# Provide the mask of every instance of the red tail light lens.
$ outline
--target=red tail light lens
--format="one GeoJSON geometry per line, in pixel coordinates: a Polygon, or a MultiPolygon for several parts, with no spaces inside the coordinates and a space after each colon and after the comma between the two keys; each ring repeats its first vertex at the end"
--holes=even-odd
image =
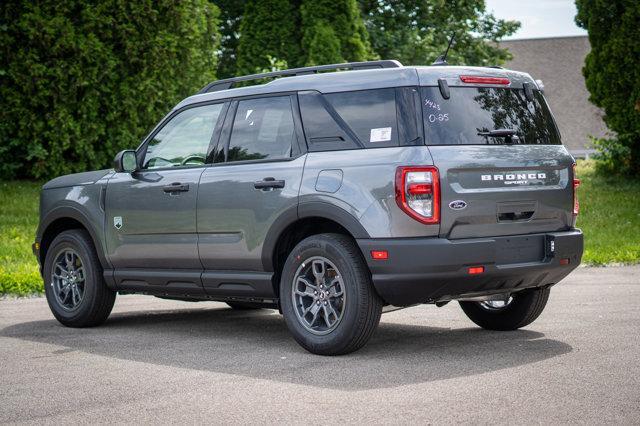
{"type": "Polygon", "coordinates": [[[491,77],[477,76],[473,76],[461,75],[460,80],[465,83],[476,84],[486,84],[505,85],[509,85],[511,81],[507,78],[501,77],[491,77]]]}
{"type": "Polygon", "coordinates": [[[440,196],[439,177],[438,168],[431,166],[427,167],[399,167],[396,172],[396,201],[399,207],[406,213],[417,221],[427,224],[435,224],[439,223],[440,217],[440,196]]]}
{"type": "Polygon", "coordinates": [[[577,188],[578,188],[580,184],[580,180],[576,178],[576,165],[574,162],[573,167],[573,215],[576,216],[579,214],[579,201],[577,195],[577,188]]]}

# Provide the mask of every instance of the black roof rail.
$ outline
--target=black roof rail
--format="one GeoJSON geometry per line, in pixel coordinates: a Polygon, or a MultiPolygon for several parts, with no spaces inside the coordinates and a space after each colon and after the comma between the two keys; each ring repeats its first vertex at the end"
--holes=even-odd
{"type": "Polygon", "coordinates": [[[398,60],[377,60],[379,61],[354,62],[306,67],[256,74],[234,77],[215,81],[208,84],[196,94],[200,94],[229,89],[239,82],[263,79],[266,78],[274,78],[318,73],[322,71],[341,70],[358,70],[382,68],[397,68],[403,66],[398,60]]]}

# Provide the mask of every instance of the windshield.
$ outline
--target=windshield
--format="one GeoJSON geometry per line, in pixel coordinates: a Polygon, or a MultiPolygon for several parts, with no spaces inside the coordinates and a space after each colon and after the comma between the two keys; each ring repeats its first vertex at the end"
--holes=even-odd
{"type": "Polygon", "coordinates": [[[534,89],[534,100],[527,101],[523,89],[464,87],[450,87],[450,99],[443,99],[438,87],[423,87],[421,90],[426,141],[427,145],[455,145],[502,144],[506,141],[518,144],[560,144],[560,137],[543,95],[534,89]],[[509,137],[486,134],[496,129],[505,129],[512,130],[516,137],[509,137]]]}

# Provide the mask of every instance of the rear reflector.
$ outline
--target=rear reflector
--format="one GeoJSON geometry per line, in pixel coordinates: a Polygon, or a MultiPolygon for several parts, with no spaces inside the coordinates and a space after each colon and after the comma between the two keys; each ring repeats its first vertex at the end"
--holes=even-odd
{"type": "Polygon", "coordinates": [[[505,85],[509,85],[511,81],[507,78],[501,77],[493,77],[475,76],[471,76],[461,75],[460,80],[465,83],[476,84],[486,84],[505,85]]]}
{"type": "Polygon", "coordinates": [[[568,258],[562,258],[559,263],[561,264],[559,265],[568,265],[570,263],[570,259],[568,258]]]}
{"type": "Polygon", "coordinates": [[[573,167],[573,215],[576,216],[579,214],[579,203],[577,195],[577,188],[578,188],[580,184],[580,180],[576,178],[576,165],[574,162],[573,167]]]}
{"type": "Polygon", "coordinates": [[[484,272],[484,267],[482,266],[473,266],[475,267],[470,267],[468,268],[468,272],[470,275],[481,274],[484,272]]]}
{"type": "Polygon", "coordinates": [[[388,252],[385,250],[372,250],[371,253],[371,257],[375,260],[387,260],[388,258],[388,252]]]}

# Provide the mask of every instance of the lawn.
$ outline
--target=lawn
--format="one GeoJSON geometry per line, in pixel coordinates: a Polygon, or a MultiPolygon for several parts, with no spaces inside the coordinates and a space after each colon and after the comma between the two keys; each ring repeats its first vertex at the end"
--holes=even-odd
{"type": "Polygon", "coordinates": [[[637,205],[640,200],[640,180],[633,180],[617,177],[606,178],[595,174],[593,161],[579,161],[577,173],[582,182],[577,192],[580,202],[580,213],[578,217],[577,226],[583,230],[585,237],[585,250],[583,258],[583,262],[594,265],[603,265],[613,263],[640,263],[640,210],[637,205]]]}
{"type": "Polygon", "coordinates": [[[38,214],[39,194],[41,183],[20,181],[22,182],[0,182],[0,294],[9,293],[22,295],[43,291],[41,278],[39,274],[36,260],[31,251],[31,244],[33,243],[38,222],[38,214]]]}
{"type": "MultiPolygon", "coordinates": [[[[633,181],[623,178],[606,178],[595,175],[593,163],[588,161],[580,161],[578,167],[578,176],[582,181],[579,191],[579,196],[581,207],[578,225],[585,232],[585,250],[583,262],[587,264],[602,265],[613,263],[640,263],[640,209],[636,206],[640,199],[640,181],[633,181]]],[[[5,182],[0,184],[0,294],[13,294],[24,295],[43,291],[42,281],[39,275],[36,260],[30,251],[38,221],[38,203],[41,183],[23,182],[5,182]]]]}

